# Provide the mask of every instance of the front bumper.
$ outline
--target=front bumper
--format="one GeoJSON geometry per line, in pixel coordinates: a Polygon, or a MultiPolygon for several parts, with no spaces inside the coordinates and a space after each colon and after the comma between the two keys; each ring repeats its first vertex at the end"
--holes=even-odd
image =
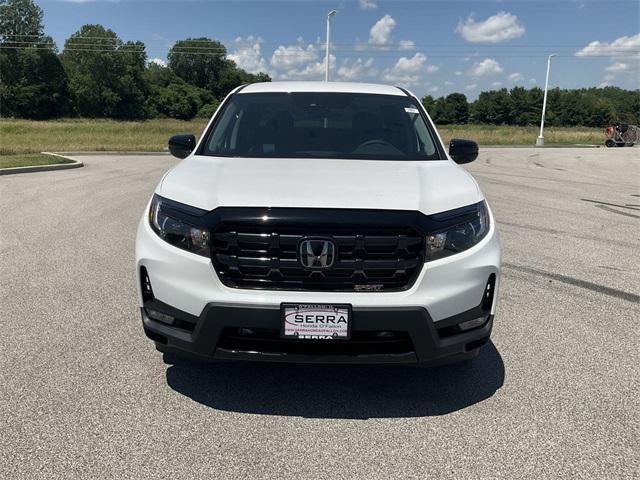
{"type": "Polygon", "coordinates": [[[500,241],[492,218],[489,234],[476,245],[461,253],[426,263],[412,287],[404,291],[380,292],[276,291],[229,288],[220,281],[210,259],[175,248],[161,239],[151,229],[144,215],[139,226],[136,247],[139,305],[142,309],[145,331],[157,344],[161,350],[190,354],[201,360],[239,359],[304,362],[371,363],[443,363],[472,356],[489,337],[495,312],[500,280],[500,241]],[[387,352],[329,349],[316,354],[314,345],[305,345],[306,349],[283,347],[267,349],[264,345],[277,343],[273,337],[280,324],[280,307],[281,303],[320,304],[351,304],[353,312],[353,330],[365,336],[377,331],[399,332],[412,346],[404,351],[399,348],[387,352]],[[180,320],[179,325],[170,326],[149,318],[144,310],[145,304],[140,286],[140,272],[144,269],[148,274],[157,306],[164,312],[168,308],[180,320]],[[261,342],[245,343],[243,348],[228,342],[228,330],[236,328],[264,329],[268,334],[261,342]],[[484,326],[467,332],[445,335],[449,326],[484,315],[489,319],[484,326]],[[491,277],[495,280],[493,299],[488,306],[483,300],[486,286],[491,277]]]}
{"type": "Polygon", "coordinates": [[[167,312],[179,319],[178,327],[166,325],[150,318],[145,308],[141,308],[144,329],[147,336],[156,342],[159,350],[203,361],[226,360],[239,360],[304,363],[376,364],[417,364],[428,366],[458,361],[475,356],[479,348],[489,340],[494,318],[482,305],[435,324],[425,308],[417,307],[379,309],[375,308],[353,308],[352,340],[332,341],[283,340],[278,337],[281,322],[279,308],[208,304],[200,316],[196,318],[156,301],[150,301],[146,308],[167,312]],[[455,327],[460,323],[478,317],[486,318],[486,324],[463,333],[455,327]],[[381,338],[376,335],[381,332],[393,333],[393,337],[381,338]]]}

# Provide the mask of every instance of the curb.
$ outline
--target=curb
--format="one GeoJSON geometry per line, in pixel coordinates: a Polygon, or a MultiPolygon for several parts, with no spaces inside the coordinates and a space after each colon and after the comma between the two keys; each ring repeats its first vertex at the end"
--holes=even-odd
{"type": "MultiPolygon", "coordinates": [[[[69,163],[45,165],[29,166],[22,167],[0,168],[0,176],[5,175],[24,173],[50,171],[72,169],[81,167],[85,164],[81,161],[74,160],[69,158],[69,160],[73,160],[73,163],[69,163]]],[[[49,152],[40,152],[43,154],[64,158],[68,158],[67,156],[49,152]]]]}
{"type": "MultiPolygon", "coordinates": [[[[170,155],[167,149],[162,151],[97,151],[87,151],[67,152],[63,152],[63,156],[67,155],[78,156],[93,156],[97,155],[106,156],[127,155],[134,156],[145,156],[166,155],[170,155]]],[[[50,153],[48,152],[41,152],[44,153],[50,153]]]]}
{"type": "Polygon", "coordinates": [[[543,146],[529,145],[518,144],[516,145],[489,145],[479,144],[480,148],[492,148],[496,149],[509,148],[528,148],[541,149],[564,148],[600,148],[604,146],[592,144],[548,144],[543,146]]]}

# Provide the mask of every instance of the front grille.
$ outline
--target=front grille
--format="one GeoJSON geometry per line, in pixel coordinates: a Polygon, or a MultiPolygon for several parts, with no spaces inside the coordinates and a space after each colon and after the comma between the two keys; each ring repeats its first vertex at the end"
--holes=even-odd
{"type": "Polygon", "coordinates": [[[405,332],[385,332],[385,336],[377,335],[381,332],[369,331],[353,331],[351,340],[328,341],[311,340],[281,339],[279,330],[263,328],[259,329],[251,329],[249,334],[243,334],[236,328],[227,327],[223,331],[216,347],[227,350],[241,352],[255,352],[275,354],[330,355],[387,355],[412,353],[414,349],[409,334],[405,332]]]}
{"type": "Polygon", "coordinates": [[[361,226],[353,227],[299,226],[263,227],[244,225],[220,224],[213,233],[212,256],[214,266],[221,280],[225,285],[236,288],[331,291],[395,291],[407,289],[413,284],[424,262],[424,239],[413,227],[394,227],[390,228],[361,226]],[[319,237],[332,239],[336,246],[336,258],[332,267],[325,270],[311,270],[303,267],[299,260],[298,245],[306,237],[319,237]]]}

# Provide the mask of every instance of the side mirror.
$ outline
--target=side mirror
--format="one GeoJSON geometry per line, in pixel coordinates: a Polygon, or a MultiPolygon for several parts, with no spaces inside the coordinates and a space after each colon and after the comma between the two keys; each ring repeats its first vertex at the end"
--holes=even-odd
{"type": "Polygon", "coordinates": [[[196,137],[192,134],[182,134],[180,135],[175,135],[170,138],[168,143],[168,147],[171,154],[176,157],[182,159],[187,157],[194,149],[196,145],[196,137]]]}
{"type": "Polygon", "coordinates": [[[449,154],[457,164],[464,164],[472,162],[478,157],[479,147],[475,141],[460,139],[451,139],[449,147],[449,154]]]}

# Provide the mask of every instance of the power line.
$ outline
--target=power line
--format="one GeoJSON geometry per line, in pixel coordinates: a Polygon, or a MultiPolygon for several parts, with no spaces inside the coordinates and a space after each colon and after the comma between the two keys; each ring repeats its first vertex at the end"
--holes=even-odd
{"type": "MultiPolygon", "coordinates": [[[[566,48],[582,48],[587,47],[583,44],[514,44],[510,45],[486,44],[481,43],[477,44],[427,43],[414,43],[410,46],[414,47],[441,48],[439,47],[455,48],[467,48],[471,49],[500,48],[547,48],[551,49],[566,48]]],[[[227,41],[186,39],[176,40],[158,39],[136,40],[129,40],[125,41],[118,38],[94,36],[83,36],[81,37],[69,37],[66,42],[81,40],[107,40],[113,42],[135,42],[139,41],[144,43],[157,42],[165,42],[169,41],[173,43],[183,42],[196,43],[209,43],[216,42],[226,44],[252,43],[244,38],[240,43],[233,40],[227,41]]],[[[342,46],[364,48],[397,48],[403,51],[409,51],[409,48],[404,48],[396,44],[362,42],[346,43],[332,42],[332,46],[342,46]]],[[[285,47],[298,46],[305,48],[311,46],[324,47],[324,43],[295,43],[288,45],[283,45],[282,42],[273,42],[255,41],[254,44],[265,45],[277,45],[285,47]]],[[[635,45],[620,45],[616,46],[599,46],[599,48],[610,50],[619,50],[638,49],[639,47],[635,45]]],[[[40,39],[43,35],[13,34],[4,34],[0,33],[0,36],[9,37],[24,37],[40,39]]],[[[193,48],[218,48],[223,49],[228,47],[198,47],[194,46],[193,48]]],[[[18,42],[17,40],[11,43],[18,42]]]]}
{"type": "MultiPolygon", "coordinates": [[[[130,48],[125,45],[116,49],[96,48],[88,45],[89,48],[77,48],[67,47],[62,52],[83,52],[106,53],[140,54],[147,54],[146,48],[130,48]]],[[[495,58],[519,58],[523,59],[538,58],[546,58],[547,54],[542,52],[538,54],[497,53],[491,56],[495,58]]],[[[172,50],[171,54],[194,55],[204,55],[221,56],[221,51],[201,51],[179,50],[172,50]]],[[[434,54],[430,54],[427,58],[470,58],[480,58],[464,53],[438,53],[434,54]]],[[[0,49],[27,50],[42,50],[51,51],[51,48],[44,46],[20,46],[0,45],[0,49]]],[[[279,53],[276,57],[304,57],[311,61],[320,60],[317,56],[310,58],[308,54],[304,52],[279,53]]],[[[366,56],[377,58],[398,58],[398,54],[382,52],[369,52],[366,56]]],[[[262,57],[262,53],[250,52],[246,52],[242,55],[253,57],[262,57]]],[[[609,53],[604,54],[589,54],[588,57],[601,57],[605,58],[613,56],[609,53]]],[[[622,54],[615,54],[615,56],[622,57],[634,57],[638,55],[626,53],[622,54]]],[[[566,55],[560,54],[559,57],[566,58],[583,58],[577,57],[573,54],[566,55]]],[[[355,50],[350,51],[339,51],[342,53],[363,53],[355,50]]]]}
{"type": "MultiPolygon", "coordinates": [[[[606,56],[620,55],[640,53],[640,47],[633,47],[627,48],[606,48],[600,53],[588,53],[589,56],[599,55],[606,56]]],[[[401,49],[382,49],[364,50],[361,48],[342,48],[337,51],[351,53],[355,52],[360,53],[367,52],[371,54],[390,52],[400,53],[408,55],[415,50],[401,49]]],[[[191,51],[222,52],[228,52],[229,50],[223,47],[174,46],[169,50],[187,52],[191,51]]],[[[11,44],[11,48],[28,48],[34,45],[39,46],[55,46],[56,42],[44,42],[12,41],[7,43],[11,44]]],[[[64,49],[75,47],[82,47],[109,48],[113,46],[96,42],[66,42],[64,49]]],[[[132,43],[124,43],[119,45],[113,45],[114,48],[136,48],[141,50],[146,48],[145,44],[139,45],[132,43]]],[[[291,54],[300,55],[308,55],[313,52],[307,50],[293,51],[289,51],[283,52],[279,52],[278,55],[287,55],[291,54]]],[[[466,56],[479,56],[478,48],[472,48],[467,51],[466,56]]],[[[510,51],[515,51],[512,46],[501,46],[502,53],[513,53],[510,51]]],[[[245,50],[243,53],[249,55],[262,55],[262,53],[254,52],[249,52],[245,50]]],[[[460,52],[453,50],[456,54],[462,54],[465,52],[460,52]]],[[[546,54],[546,50],[540,50],[540,53],[546,54]]],[[[533,52],[522,52],[528,54],[533,52]]]]}

